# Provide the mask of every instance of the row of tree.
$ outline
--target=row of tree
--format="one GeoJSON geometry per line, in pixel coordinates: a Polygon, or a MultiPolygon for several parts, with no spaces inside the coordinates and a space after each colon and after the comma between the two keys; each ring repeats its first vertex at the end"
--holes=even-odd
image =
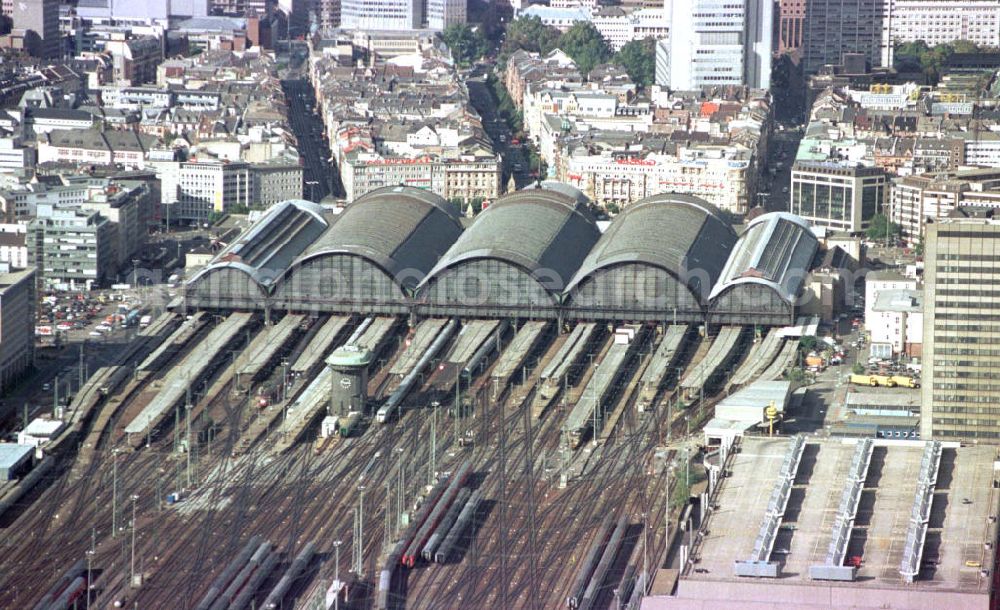
{"type": "MultiPolygon", "coordinates": [[[[629,42],[618,53],[613,53],[600,33],[591,22],[578,22],[563,34],[553,27],[544,25],[538,17],[522,17],[509,22],[500,51],[501,65],[517,50],[546,54],[557,48],[571,56],[583,74],[587,74],[600,64],[611,62],[622,66],[638,87],[645,87],[653,84],[655,69],[655,41],[651,38],[629,42]]],[[[441,34],[458,65],[467,66],[488,54],[491,48],[491,40],[481,27],[473,28],[467,25],[452,25],[441,34]]]]}

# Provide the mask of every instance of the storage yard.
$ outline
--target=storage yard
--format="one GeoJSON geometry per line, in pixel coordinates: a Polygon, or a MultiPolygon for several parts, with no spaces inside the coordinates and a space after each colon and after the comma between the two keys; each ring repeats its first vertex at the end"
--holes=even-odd
{"type": "Polygon", "coordinates": [[[61,439],[38,483],[1,513],[0,607],[67,607],[89,593],[92,608],[327,608],[337,594],[343,608],[610,608],[635,607],[668,550],[664,518],[671,493],[668,440],[681,439],[711,416],[715,399],[734,378],[745,385],[780,369],[791,341],[773,332],[756,337],[736,307],[742,287],[774,291],[774,299],[758,299],[775,326],[794,321],[788,299],[795,260],[811,259],[817,245],[779,219],[754,231],[752,244],[737,238],[711,207],[691,197],[656,197],[621,215],[602,236],[578,200],[548,189],[524,190],[493,204],[465,231],[441,202],[421,190],[392,187],[364,196],[330,223],[313,204],[292,202],[278,206],[187,284],[188,310],[167,314],[138,337],[126,360],[98,372],[100,392],[81,391],[86,416],[61,439]],[[749,283],[737,271],[770,237],[779,234],[785,267],[773,262],[749,283]],[[725,305],[725,325],[712,324],[711,288],[685,279],[682,269],[700,259],[725,305]],[[652,221],[673,223],[680,228],[672,242],[646,231],[652,221]],[[668,301],[622,295],[655,283],[668,301]],[[531,271],[548,269],[572,281],[548,287],[531,271]],[[519,250],[491,234],[509,235],[519,225],[527,227],[519,250]],[[593,247],[574,254],[557,242],[570,234],[593,247]],[[392,220],[352,210],[393,204],[392,220]],[[448,296],[480,282],[477,301],[448,296]],[[339,291],[325,283],[323,273],[338,274],[339,291]]]}

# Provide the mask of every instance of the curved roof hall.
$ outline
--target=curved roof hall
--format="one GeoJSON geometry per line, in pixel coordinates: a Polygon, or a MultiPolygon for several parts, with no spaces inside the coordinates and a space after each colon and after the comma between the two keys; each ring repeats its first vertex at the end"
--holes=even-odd
{"type": "Polygon", "coordinates": [[[538,272],[552,273],[564,284],[580,266],[586,252],[597,242],[600,235],[595,218],[585,204],[568,195],[547,188],[531,188],[504,195],[484,210],[439,261],[421,284],[426,285],[438,274],[463,262],[478,259],[498,259],[520,268],[531,274],[538,272]]]}
{"type": "Polygon", "coordinates": [[[770,286],[786,301],[791,302],[796,298],[818,248],[818,242],[807,221],[793,214],[782,212],[774,212],[760,216],[752,221],[740,237],[726,266],[711,293],[711,298],[715,299],[727,289],[740,284],[752,283],[770,286]]]}
{"type": "Polygon", "coordinates": [[[296,257],[305,250],[329,226],[321,206],[305,200],[287,200],[272,206],[246,231],[224,249],[204,268],[188,281],[190,285],[209,273],[222,269],[241,270],[263,288],[270,286],[289,266],[296,257]]]}
{"type": "Polygon", "coordinates": [[[572,290],[600,270],[623,264],[641,263],[658,267],[683,280],[693,289],[692,282],[700,282],[700,274],[691,273],[704,271],[709,279],[709,286],[713,285],[725,265],[728,254],[738,239],[735,232],[716,207],[701,199],[690,195],[668,193],[652,196],[638,201],[626,207],[613,221],[590,252],[568,286],[567,291],[572,290]]]}
{"type": "Polygon", "coordinates": [[[350,204],[319,238],[295,261],[295,267],[318,257],[336,254],[354,255],[369,260],[408,289],[414,287],[463,232],[459,215],[438,195],[419,188],[404,186],[393,186],[377,189],[367,193],[350,204]],[[403,273],[411,270],[415,273],[403,273]]]}

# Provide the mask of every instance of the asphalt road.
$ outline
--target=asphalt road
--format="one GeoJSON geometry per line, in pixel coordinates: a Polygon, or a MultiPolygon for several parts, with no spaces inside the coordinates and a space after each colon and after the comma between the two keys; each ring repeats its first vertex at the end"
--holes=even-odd
{"type": "Polygon", "coordinates": [[[472,105],[479,113],[483,121],[484,128],[491,139],[495,151],[502,155],[504,167],[504,185],[512,174],[517,188],[521,188],[533,180],[529,173],[528,161],[521,146],[511,146],[510,142],[514,135],[508,125],[497,111],[496,105],[483,76],[474,72],[474,76],[466,81],[472,105]]]}
{"type": "Polygon", "coordinates": [[[315,108],[315,98],[307,80],[301,79],[289,79],[281,82],[289,105],[289,123],[298,141],[299,151],[304,163],[304,184],[303,197],[316,203],[331,193],[342,194],[338,177],[329,162],[331,155],[329,147],[324,137],[324,127],[320,117],[315,108]]]}
{"type": "Polygon", "coordinates": [[[772,136],[768,153],[767,169],[775,168],[777,173],[773,177],[766,173],[759,191],[762,195],[762,201],[767,211],[789,211],[790,194],[784,190],[790,188],[790,179],[791,169],[803,132],[796,130],[787,129],[784,131],[775,131],[772,136]],[[783,166],[778,168],[778,162],[783,166]]]}

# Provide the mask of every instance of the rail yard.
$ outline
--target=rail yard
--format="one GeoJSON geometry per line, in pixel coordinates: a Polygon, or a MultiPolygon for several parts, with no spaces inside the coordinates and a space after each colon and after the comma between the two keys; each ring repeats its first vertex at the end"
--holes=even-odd
{"type": "MultiPolygon", "coordinates": [[[[0,607],[91,608],[330,608],[334,599],[344,608],[635,608],[668,551],[674,451],[666,447],[712,417],[714,399],[728,385],[780,377],[792,338],[740,324],[732,308],[739,280],[722,290],[724,325],[706,319],[711,303],[695,300],[693,288],[669,278],[671,293],[686,309],[629,299],[631,313],[597,315],[614,295],[593,279],[619,272],[610,228],[584,261],[557,260],[552,237],[576,223],[592,223],[569,198],[553,191],[496,204],[458,238],[438,205],[421,193],[398,194],[395,225],[407,227],[401,237],[380,237],[352,226],[351,207],[327,229],[307,202],[281,207],[282,225],[269,228],[267,216],[249,233],[258,243],[236,242],[188,285],[188,309],[166,313],[141,332],[116,363],[95,373],[69,406],[72,424],[47,449],[45,468],[10,501],[0,498],[3,547],[0,556],[0,607]],[[541,221],[523,245],[529,256],[568,277],[576,273],[577,301],[533,296],[534,286],[519,289],[531,302],[517,309],[511,300],[452,306],[442,295],[465,265],[519,259],[495,245],[486,259],[471,233],[483,221],[495,229],[510,221],[509,208],[536,206],[541,221]],[[366,295],[386,289],[369,270],[343,282],[341,300],[308,283],[350,257],[378,261],[379,269],[405,269],[395,258],[403,251],[430,276],[421,281],[401,279],[377,305],[366,295]],[[415,234],[433,223],[446,225],[452,248],[429,257],[417,251],[415,234]],[[264,280],[265,256],[299,276],[264,280]],[[300,243],[292,228],[323,232],[311,245],[300,243]]],[[[712,210],[684,200],[664,203],[664,212],[695,215],[691,231],[711,241],[712,210]]],[[[661,277],[678,256],[649,245],[643,261],[661,277]]],[[[783,300],[771,309],[774,320],[791,324],[783,300]]],[[[689,235],[671,246],[690,253],[700,248],[689,235]]],[[[728,282],[717,259],[711,281],[728,282]]],[[[366,205],[382,205],[388,194],[377,192],[366,205]]],[[[782,285],[783,269],[772,273],[775,285],[782,285]]]]}

